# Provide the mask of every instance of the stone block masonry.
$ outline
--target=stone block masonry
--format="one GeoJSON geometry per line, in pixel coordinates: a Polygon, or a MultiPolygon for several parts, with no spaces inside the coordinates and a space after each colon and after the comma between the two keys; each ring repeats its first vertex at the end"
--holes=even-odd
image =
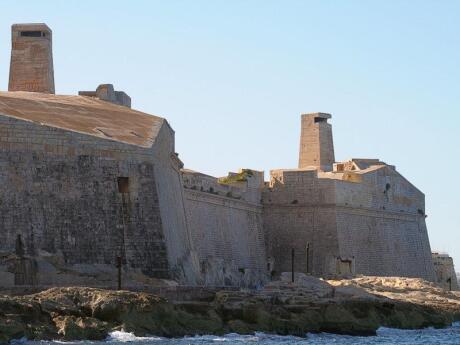
{"type": "Polygon", "coordinates": [[[165,120],[100,100],[78,96],[60,96],[21,92],[17,93],[0,93],[0,174],[2,198],[0,205],[0,277],[6,285],[57,285],[80,284],[86,285],[109,284],[117,278],[114,271],[117,256],[121,257],[126,277],[125,284],[148,282],[152,279],[169,278],[188,284],[200,281],[199,273],[186,222],[183,199],[181,178],[179,170],[181,164],[174,152],[174,133],[165,120]],[[69,272],[73,272],[74,278],[70,277],[69,272]]]}
{"type": "Polygon", "coordinates": [[[332,126],[327,121],[331,118],[331,114],[321,113],[313,113],[309,114],[301,114],[301,131],[299,157],[299,168],[316,167],[322,170],[331,170],[332,166],[335,161],[332,131],[332,126]]]}
{"type": "Polygon", "coordinates": [[[455,271],[454,263],[452,257],[445,253],[433,252],[432,255],[436,277],[436,281],[439,285],[448,290],[459,290],[460,288],[458,283],[458,279],[457,275],[455,271]]]}
{"type": "Polygon", "coordinates": [[[302,114],[298,169],[271,170],[269,182],[265,182],[263,172],[247,169],[218,178],[185,169],[175,150],[175,133],[165,119],[130,109],[132,99],[125,93],[114,89],[112,84],[102,84],[94,91],[82,91],[79,96],[54,95],[54,84],[51,30],[44,24],[21,24],[13,26],[9,92],[0,92],[0,287],[82,285],[113,287],[116,279],[116,261],[121,258],[124,283],[131,288],[172,283],[161,279],[173,279],[182,284],[197,285],[257,287],[291,269],[320,277],[344,277],[359,274],[382,276],[418,277],[456,286],[453,262],[432,256],[425,221],[425,196],[392,166],[375,159],[354,159],[336,163],[329,113],[302,114]]]}
{"type": "MultiPolygon", "coordinates": [[[[312,141],[308,150],[319,153],[311,159],[301,153],[301,159],[307,157],[309,167],[271,171],[271,178],[262,195],[264,227],[268,259],[273,263],[272,274],[277,275],[291,268],[291,249],[295,252],[294,265],[296,271],[325,277],[348,276],[356,274],[388,276],[420,277],[431,281],[435,279],[430,247],[425,221],[424,195],[391,166],[374,159],[355,159],[345,162],[330,164],[334,153],[330,149],[333,140],[325,140],[325,149],[319,149],[323,141],[312,141]],[[317,164],[323,155],[329,157],[326,164],[317,164]]],[[[316,115],[302,116],[302,142],[309,138],[318,138],[318,134],[323,130],[328,134],[329,129],[321,129],[312,120],[316,115]]]]}
{"type": "MultiPolygon", "coordinates": [[[[15,247],[16,240],[21,239],[25,255],[32,258],[38,255],[59,255],[65,264],[102,264],[114,266],[116,257],[121,256],[125,265],[150,277],[169,278],[169,270],[166,248],[156,187],[153,160],[146,149],[128,148],[121,144],[100,141],[77,134],[8,118],[0,117],[0,163],[3,167],[0,173],[0,188],[2,196],[0,223],[0,250],[5,251],[15,247]],[[101,154],[104,147],[110,155],[101,154]],[[124,178],[125,186],[120,185],[124,178]]],[[[38,283],[43,284],[50,283],[42,280],[38,274],[38,283]]]]}
{"type": "Polygon", "coordinates": [[[188,224],[192,231],[193,243],[201,264],[203,276],[206,285],[229,286],[245,286],[254,287],[264,282],[268,279],[266,264],[265,244],[262,220],[262,206],[260,202],[260,188],[257,184],[257,172],[251,177],[246,177],[247,181],[236,182],[232,185],[219,183],[217,178],[189,171],[184,169],[183,174],[188,224]],[[259,188],[250,188],[254,184],[259,188]]]}
{"type": "Polygon", "coordinates": [[[30,92],[55,93],[53,60],[52,53],[52,30],[45,24],[17,24],[12,26],[12,44],[10,68],[9,91],[26,91],[30,92]]]}

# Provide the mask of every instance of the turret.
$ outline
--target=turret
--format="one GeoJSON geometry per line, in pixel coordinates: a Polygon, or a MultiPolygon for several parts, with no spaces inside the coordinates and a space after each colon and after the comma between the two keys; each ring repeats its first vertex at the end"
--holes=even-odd
{"type": "Polygon", "coordinates": [[[26,91],[30,92],[55,93],[52,48],[52,30],[45,24],[14,24],[12,27],[12,46],[10,68],[9,84],[8,91],[26,91]]]}
{"type": "Polygon", "coordinates": [[[316,168],[323,171],[331,171],[333,164],[335,161],[332,132],[332,126],[327,122],[331,117],[331,115],[326,113],[301,114],[301,134],[300,141],[299,164],[299,168],[315,167],[316,168]]]}

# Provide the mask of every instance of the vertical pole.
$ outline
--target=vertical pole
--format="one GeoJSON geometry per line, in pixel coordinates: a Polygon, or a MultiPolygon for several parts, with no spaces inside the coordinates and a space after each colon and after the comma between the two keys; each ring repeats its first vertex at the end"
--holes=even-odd
{"type": "Polygon", "coordinates": [[[294,269],[294,260],[295,252],[294,248],[292,248],[291,253],[291,280],[293,284],[295,280],[294,269]]]}
{"type": "Polygon", "coordinates": [[[306,252],[306,258],[307,262],[306,269],[308,275],[310,273],[309,262],[309,257],[310,243],[307,243],[306,252]]]}
{"type": "Polygon", "coordinates": [[[121,271],[122,265],[122,260],[121,256],[117,256],[117,260],[118,278],[118,290],[121,290],[122,280],[122,275],[121,271]]]}

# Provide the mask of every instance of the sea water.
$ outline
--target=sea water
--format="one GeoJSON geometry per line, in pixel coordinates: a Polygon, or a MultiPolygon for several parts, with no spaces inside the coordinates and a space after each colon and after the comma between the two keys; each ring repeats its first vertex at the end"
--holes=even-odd
{"type": "Polygon", "coordinates": [[[228,345],[232,344],[243,345],[261,344],[264,345],[309,345],[313,344],[326,345],[334,344],[339,345],[367,345],[380,344],[415,345],[460,345],[460,323],[456,323],[451,327],[444,329],[436,329],[430,328],[419,330],[400,330],[384,328],[378,329],[377,336],[365,337],[336,335],[323,333],[319,334],[306,334],[305,337],[283,336],[279,336],[262,333],[257,333],[253,335],[246,335],[230,334],[223,336],[201,336],[187,337],[175,339],[167,339],[159,337],[137,337],[131,333],[123,332],[112,332],[106,340],[97,342],[89,341],[70,342],[54,341],[28,341],[24,339],[12,342],[15,345],[81,345],[85,344],[102,345],[125,345],[128,343],[134,345],[228,345]]]}

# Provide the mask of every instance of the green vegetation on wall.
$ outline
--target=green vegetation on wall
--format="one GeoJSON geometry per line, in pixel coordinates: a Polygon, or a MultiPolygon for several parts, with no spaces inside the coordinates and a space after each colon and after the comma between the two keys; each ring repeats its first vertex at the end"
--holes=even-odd
{"type": "Polygon", "coordinates": [[[218,179],[219,184],[231,184],[241,182],[246,182],[248,178],[248,177],[252,177],[254,174],[253,170],[247,169],[242,169],[242,171],[236,174],[230,173],[229,173],[227,177],[223,177],[218,179]]]}

